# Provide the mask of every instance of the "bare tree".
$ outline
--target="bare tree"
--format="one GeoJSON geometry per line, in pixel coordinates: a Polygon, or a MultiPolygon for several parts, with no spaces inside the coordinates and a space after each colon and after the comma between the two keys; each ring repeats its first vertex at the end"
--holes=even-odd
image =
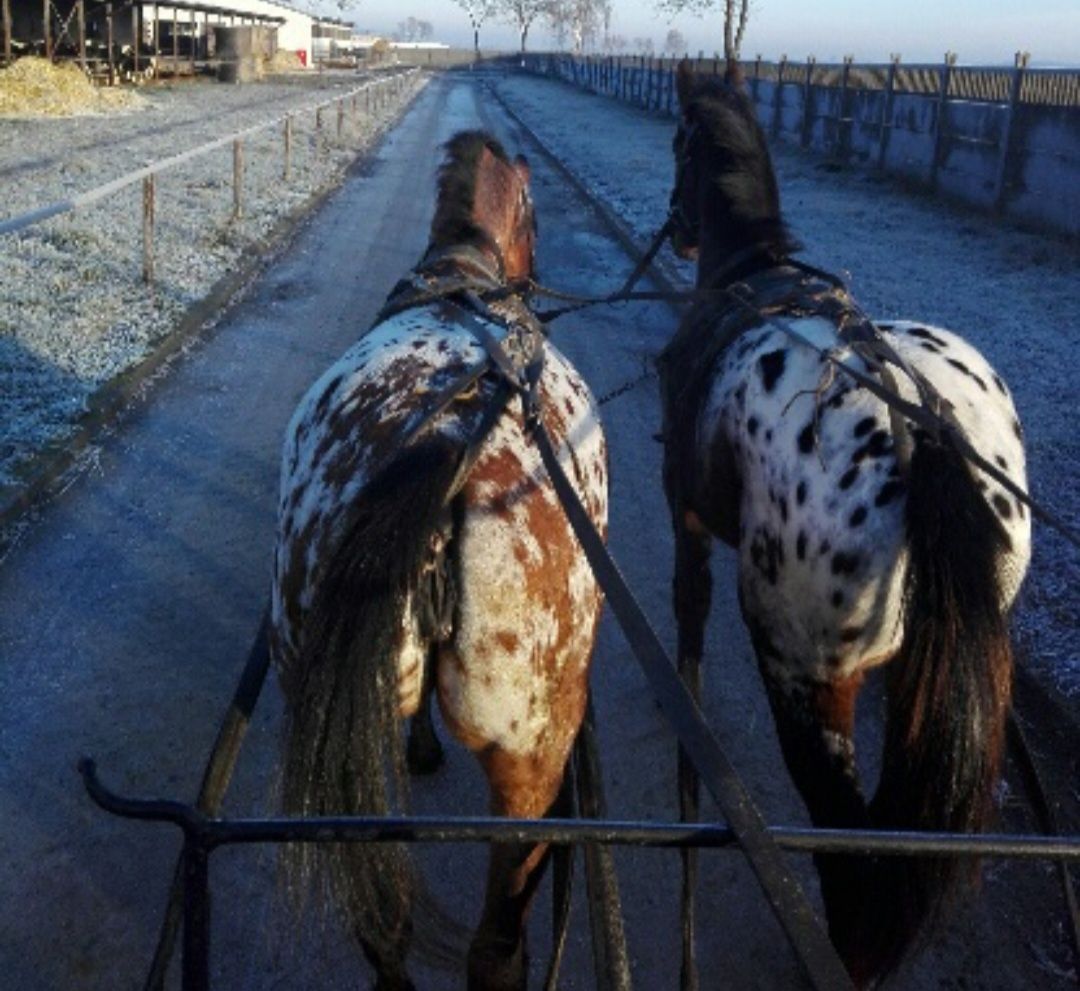
{"type": "Polygon", "coordinates": [[[399,23],[395,32],[396,40],[407,42],[425,41],[433,35],[433,26],[430,22],[410,16],[404,21],[399,23]]]}
{"type": "Polygon", "coordinates": [[[474,52],[479,58],[479,32],[481,27],[486,20],[497,12],[495,0],[453,0],[464,11],[469,20],[474,32],[474,52]]]}
{"type": "Polygon", "coordinates": [[[528,33],[533,23],[540,17],[546,14],[552,5],[551,0],[497,0],[497,5],[499,16],[515,26],[518,30],[520,42],[520,52],[525,52],[528,33]]]}
{"type": "Polygon", "coordinates": [[[724,14],[724,58],[730,63],[738,61],[749,15],[750,0],[656,0],[656,6],[660,11],[671,14],[685,11],[702,14],[715,7],[722,10],[724,14]]]}
{"type": "Polygon", "coordinates": [[[567,36],[570,40],[572,52],[580,55],[589,43],[595,40],[604,17],[603,6],[605,0],[552,0],[545,14],[556,36],[560,48],[564,46],[567,36]]]}
{"type": "Polygon", "coordinates": [[[668,31],[663,48],[663,53],[675,56],[686,53],[687,49],[686,39],[681,32],[673,28],[668,31]]]}
{"type": "Polygon", "coordinates": [[[632,44],[639,54],[646,55],[652,55],[654,51],[654,43],[652,37],[635,37],[632,44]]]}

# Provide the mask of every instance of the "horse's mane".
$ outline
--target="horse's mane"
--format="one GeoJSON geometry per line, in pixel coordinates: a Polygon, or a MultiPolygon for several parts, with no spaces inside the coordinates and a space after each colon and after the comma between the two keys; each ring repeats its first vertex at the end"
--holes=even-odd
{"type": "Polygon", "coordinates": [[[488,133],[481,130],[459,132],[444,144],[445,155],[437,176],[437,203],[431,230],[431,245],[436,246],[487,241],[489,236],[473,222],[473,212],[478,164],[485,148],[501,161],[510,164],[510,159],[500,143],[488,133]]]}
{"type": "Polygon", "coordinates": [[[744,228],[748,241],[770,245],[781,255],[793,252],[800,247],[788,230],[780,211],[779,191],[764,131],[757,120],[752,102],[741,88],[715,78],[706,78],[695,81],[690,114],[701,130],[708,157],[711,179],[720,195],[709,202],[724,206],[730,218],[744,228]]]}

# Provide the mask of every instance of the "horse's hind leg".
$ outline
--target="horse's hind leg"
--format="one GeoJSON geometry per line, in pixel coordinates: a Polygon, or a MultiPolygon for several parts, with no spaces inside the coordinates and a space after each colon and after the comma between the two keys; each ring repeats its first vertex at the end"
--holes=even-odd
{"type": "MultiPolygon", "coordinates": [[[[525,925],[530,906],[549,859],[550,849],[547,844],[514,844],[491,845],[485,901],[481,920],[468,953],[468,991],[524,991],[527,985],[528,964],[525,939],[525,925]]],[[[534,754],[517,757],[500,750],[481,756],[491,786],[493,814],[513,818],[538,818],[548,813],[559,795],[563,777],[563,768],[544,767],[543,759],[534,754]]]]}
{"type": "Polygon", "coordinates": [[[432,645],[429,650],[424,673],[419,705],[418,709],[410,720],[406,754],[408,769],[413,775],[425,775],[434,773],[443,764],[444,752],[434,726],[432,706],[432,699],[435,687],[435,667],[438,649],[437,645],[432,645]]]}
{"type": "Polygon", "coordinates": [[[399,950],[389,954],[385,951],[377,951],[361,934],[357,934],[366,958],[377,974],[373,991],[416,991],[415,986],[407,974],[405,960],[408,941],[408,936],[404,937],[399,950]]]}
{"type": "MultiPolygon", "coordinates": [[[[760,628],[750,623],[752,637],[772,709],[785,762],[815,826],[822,828],[870,828],[868,809],[860,787],[855,761],[854,722],[857,695],[864,679],[861,673],[827,683],[793,676],[760,628]]],[[[863,896],[873,891],[873,865],[861,856],[815,855],[832,941],[849,967],[858,956],[867,917],[874,911],[863,896]]]]}

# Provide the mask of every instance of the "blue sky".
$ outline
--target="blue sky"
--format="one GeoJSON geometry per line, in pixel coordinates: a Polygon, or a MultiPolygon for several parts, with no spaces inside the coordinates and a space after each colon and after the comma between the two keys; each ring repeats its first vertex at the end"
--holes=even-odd
{"type": "MultiPolygon", "coordinates": [[[[1080,64],[1080,0],[903,0],[887,4],[864,0],[752,0],[751,17],[743,48],[745,58],[759,53],[772,60],[784,54],[800,62],[811,53],[821,61],[839,60],[847,52],[864,62],[886,61],[890,52],[899,52],[907,62],[938,61],[946,50],[957,51],[961,63],[1010,63],[1015,50],[1030,50],[1034,64],[1080,64]]],[[[409,15],[433,23],[436,39],[453,44],[472,44],[468,20],[452,0],[360,0],[341,15],[359,27],[387,33],[409,15]]],[[[630,40],[650,36],[659,50],[672,26],[682,33],[693,52],[702,49],[710,53],[722,43],[722,20],[714,13],[702,18],[684,13],[673,18],[657,12],[650,0],[614,0],[613,31],[630,40]]],[[[481,47],[512,47],[517,43],[512,29],[491,21],[481,31],[481,47]]],[[[551,43],[545,28],[533,29],[529,48],[542,48],[551,43]]],[[[314,0],[326,12],[337,11],[330,0],[314,0]]]]}

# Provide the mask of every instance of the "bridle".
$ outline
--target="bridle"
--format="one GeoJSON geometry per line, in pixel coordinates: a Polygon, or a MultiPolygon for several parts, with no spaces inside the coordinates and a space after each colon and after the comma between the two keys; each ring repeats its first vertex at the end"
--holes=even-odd
{"type": "Polygon", "coordinates": [[[670,198],[667,226],[672,237],[677,235],[687,244],[696,248],[699,238],[699,225],[688,216],[683,203],[685,191],[687,169],[692,159],[693,145],[700,131],[697,121],[689,121],[684,113],[681,117],[675,140],[676,171],[674,184],[670,198]]]}

